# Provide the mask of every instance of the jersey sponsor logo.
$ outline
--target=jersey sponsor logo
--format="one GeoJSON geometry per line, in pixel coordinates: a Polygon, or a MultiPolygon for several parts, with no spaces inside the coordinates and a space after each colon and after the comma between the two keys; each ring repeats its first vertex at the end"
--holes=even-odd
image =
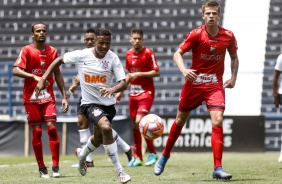
{"type": "Polygon", "coordinates": [[[204,60],[213,61],[217,61],[222,60],[222,55],[215,55],[205,54],[201,54],[200,58],[204,60]]]}
{"type": "Polygon", "coordinates": [[[32,69],[32,74],[44,74],[46,71],[46,69],[32,69]]]}
{"type": "Polygon", "coordinates": [[[132,55],[132,58],[138,58],[138,56],[132,55]]]}
{"type": "Polygon", "coordinates": [[[106,83],[107,79],[105,75],[93,75],[85,74],[84,77],[84,81],[88,83],[106,83]]]}
{"type": "Polygon", "coordinates": [[[109,69],[109,61],[101,61],[102,63],[102,68],[105,70],[109,69]]]}

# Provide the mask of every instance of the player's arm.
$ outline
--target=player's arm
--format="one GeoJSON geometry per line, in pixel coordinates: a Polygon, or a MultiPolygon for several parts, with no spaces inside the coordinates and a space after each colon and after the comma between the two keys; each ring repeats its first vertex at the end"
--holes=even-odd
{"type": "Polygon", "coordinates": [[[195,72],[196,70],[191,69],[187,69],[184,63],[183,56],[183,54],[185,54],[184,50],[183,52],[179,47],[178,49],[174,54],[173,59],[175,63],[179,69],[182,73],[184,77],[188,80],[192,82],[193,81],[196,79],[197,75],[195,72]]]}
{"type": "Polygon", "coordinates": [[[64,56],[59,56],[61,57],[57,57],[50,65],[44,74],[41,78],[36,87],[35,88],[35,95],[37,98],[41,90],[45,89],[46,87],[46,81],[49,75],[55,71],[61,64],[64,64],[63,57],[64,56]]]}
{"type": "Polygon", "coordinates": [[[101,94],[101,96],[106,97],[108,96],[109,97],[114,93],[118,93],[125,90],[127,87],[127,85],[125,79],[118,81],[117,85],[116,85],[111,88],[100,87],[99,90],[99,91],[101,94]]]}
{"type": "Polygon", "coordinates": [[[279,86],[278,85],[279,78],[281,71],[275,69],[274,71],[272,84],[273,92],[274,101],[273,101],[276,108],[278,108],[280,104],[279,100],[278,91],[279,86]]]}
{"type": "Polygon", "coordinates": [[[74,92],[80,85],[80,81],[79,76],[75,76],[74,79],[74,84],[71,85],[69,89],[69,92],[72,94],[74,94],[74,92]]]}
{"type": "Polygon", "coordinates": [[[160,74],[159,70],[152,70],[150,71],[144,72],[140,72],[128,73],[126,79],[127,84],[131,83],[129,82],[132,81],[139,77],[151,78],[159,76],[160,74]]]}
{"type": "Polygon", "coordinates": [[[231,59],[231,79],[228,80],[224,82],[223,86],[225,87],[223,88],[233,88],[235,86],[236,82],[237,76],[239,65],[239,60],[237,54],[238,53],[234,53],[236,54],[230,55],[231,59]]]}
{"type": "Polygon", "coordinates": [[[63,77],[60,71],[56,71],[58,72],[54,72],[55,80],[60,91],[61,91],[62,97],[63,98],[62,101],[62,107],[61,107],[63,111],[63,112],[67,112],[69,107],[69,106],[66,93],[63,77]]]}

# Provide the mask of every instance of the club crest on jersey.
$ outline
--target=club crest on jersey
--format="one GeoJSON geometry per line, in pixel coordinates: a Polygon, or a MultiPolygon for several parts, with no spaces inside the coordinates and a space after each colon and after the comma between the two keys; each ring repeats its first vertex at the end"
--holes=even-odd
{"type": "Polygon", "coordinates": [[[45,61],[40,61],[41,68],[42,67],[46,66],[45,65],[45,61]]]}
{"type": "Polygon", "coordinates": [[[210,53],[214,53],[216,50],[216,48],[214,47],[210,47],[210,53]]]}
{"type": "Polygon", "coordinates": [[[94,109],[92,113],[95,117],[97,117],[102,114],[102,113],[103,112],[98,109],[94,109]]]}
{"type": "Polygon", "coordinates": [[[106,70],[109,69],[109,61],[102,61],[102,69],[106,70]]]}

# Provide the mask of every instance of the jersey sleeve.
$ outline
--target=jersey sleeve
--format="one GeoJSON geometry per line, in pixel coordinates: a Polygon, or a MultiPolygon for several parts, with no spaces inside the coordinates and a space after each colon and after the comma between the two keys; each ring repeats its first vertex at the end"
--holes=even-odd
{"type": "Polygon", "coordinates": [[[82,50],[76,50],[74,51],[65,53],[63,57],[65,65],[66,64],[76,64],[78,62],[81,55],[82,50]]]}
{"type": "Polygon", "coordinates": [[[195,45],[198,35],[196,31],[197,30],[193,30],[187,34],[185,38],[179,46],[179,47],[182,51],[187,52],[195,45]]]}
{"type": "Polygon", "coordinates": [[[149,58],[151,70],[157,70],[155,71],[159,70],[158,62],[157,62],[154,52],[151,50],[149,50],[148,55],[149,53],[149,58]]]}
{"type": "Polygon", "coordinates": [[[23,69],[26,69],[27,53],[27,49],[26,51],[25,47],[23,47],[20,52],[16,61],[13,66],[15,66],[19,67],[23,69]]]}
{"type": "Polygon", "coordinates": [[[125,79],[125,74],[123,66],[119,58],[116,56],[113,60],[113,70],[115,77],[115,78],[117,82],[122,80],[125,79]]]}
{"type": "Polygon", "coordinates": [[[230,42],[230,46],[228,47],[228,51],[230,55],[232,55],[236,53],[238,48],[236,39],[233,33],[232,32],[232,36],[230,42]]]}
{"type": "Polygon", "coordinates": [[[280,71],[282,71],[282,54],[280,54],[277,59],[276,62],[274,69],[280,71]]]}

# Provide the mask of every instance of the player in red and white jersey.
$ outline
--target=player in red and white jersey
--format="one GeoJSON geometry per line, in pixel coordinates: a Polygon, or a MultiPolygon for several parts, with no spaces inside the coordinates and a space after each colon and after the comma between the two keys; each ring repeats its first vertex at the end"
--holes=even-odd
{"type": "MultiPolygon", "coordinates": [[[[133,135],[134,145],[136,149],[136,158],[131,161],[128,165],[132,167],[139,166],[143,165],[142,146],[142,139],[141,134],[139,130],[139,123],[143,117],[149,113],[152,106],[154,100],[155,90],[153,81],[153,77],[156,77],[160,75],[159,68],[154,52],[150,49],[142,45],[144,40],[143,35],[143,30],[135,28],[134,27],[131,31],[130,41],[133,47],[127,51],[126,56],[126,64],[125,66],[128,72],[126,80],[127,83],[130,84],[130,96],[129,103],[130,117],[133,124],[133,135]]],[[[158,157],[152,140],[145,139],[148,149],[150,153],[148,159],[148,161],[144,164],[147,166],[153,165],[157,161],[158,157]]],[[[117,101],[121,101],[120,100],[123,94],[123,92],[116,94],[117,101]]]]}
{"type": "MultiPolygon", "coordinates": [[[[41,23],[32,24],[32,35],[34,42],[22,48],[13,68],[13,74],[24,79],[23,99],[29,126],[32,126],[32,144],[37,162],[39,167],[40,177],[45,178],[49,178],[48,171],[44,163],[43,157],[42,142],[41,138],[42,132],[41,124],[46,123],[53,163],[52,165],[53,177],[60,177],[59,166],[59,157],[60,141],[55,124],[56,122],[56,107],[53,86],[54,80],[52,74],[45,80],[48,84],[45,91],[44,89],[36,98],[34,90],[38,82],[46,71],[49,66],[57,56],[57,50],[49,45],[45,44],[46,34],[47,29],[45,24],[41,23]]],[[[63,112],[67,112],[68,108],[68,103],[62,75],[59,68],[54,73],[55,79],[63,97],[62,104],[63,112]]]]}
{"type": "Polygon", "coordinates": [[[36,90],[36,95],[37,97],[46,86],[46,77],[47,77],[62,64],[67,63],[72,64],[76,64],[78,68],[78,74],[80,81],[82,95],[81,106],[81,111],[88,120],[93,123],[94,130],[93,131],[95,136],[92,135],[88,140],[87,144],[80,148],[76,148],[76,153],[79,160],[79,165],[78,170],[83,177],[87,173],[86,159],[87,155],[95,150],[102,144],[106,152],[110,158],[121,183],[126,183],[132,179],[125,171],[119,161],[117,144],[112,134],[112,121],[116,113],[115,105],[116,101],[113,95],[113,93],[119,92],[126,89],[125,74],[123,67],[118,56],[110,50],[111,40],[111,33],[109,29],[100,28],[95,31],[96,37],[94,43],[94,47],[81,50],[78,50],[66,53],[54,60],[54,61],[47,70],[37,85],[36,90]],[[117,82],[117,84],[113,86],[112,81],[114,77],[117,82]]]}
{"type": "Polygon", "coordinates": [[[225,172],[222,168],[223,140],[223,130],[222,125],[223,119],[223,115],[225,108],[225,93],[224,88],[232,88],[235,86],[239,64],[239,60],[237,54],[237,44],[234,35],[231,31],[227,30],[217,24],[220,18],[220,4],[214,0],[208,0],[203,3],[202,8],[202,17],[205,23],[204,25],[191,31],[180,45],[173,58],[178,68],[186,79],[186,81],[182,88],[178,110],[175,120],[171,128],[166,145],[159,160],[155,165],[154,170],[155,175],[160,175],[163,171],[166,163],[170,156],[170,153],[176,141],[179,136],[184,125],[185,125],[192,110],[198,107],[204,100],[210,113],[212,124],[211,143],[214,160],[214,165],[213,178],[220,179],[231,179],[232,175],[225,172]],[[231,59],[231,78],[223,83],[222,78],[224,71],[224,62],[226,51],[228,51],[231,59]],[[192,49],[192,66],[187,69],[184,63],[183,55],[192,49]]]}

